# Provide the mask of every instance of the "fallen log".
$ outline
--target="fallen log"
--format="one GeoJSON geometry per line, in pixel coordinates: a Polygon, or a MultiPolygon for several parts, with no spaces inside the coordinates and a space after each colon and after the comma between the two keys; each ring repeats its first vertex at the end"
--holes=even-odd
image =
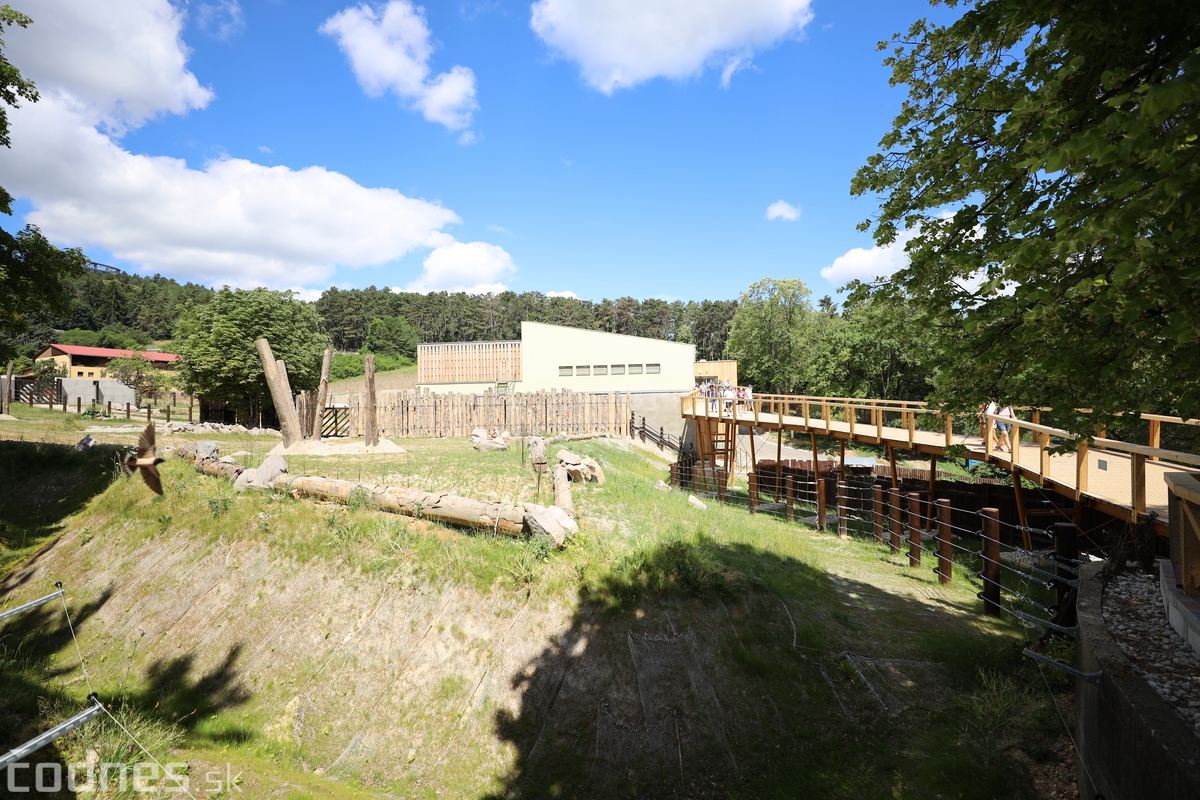
{"type": "Polygon", "coordinates": [[[546,471],[548,461],[546,456],[544,440],[539,437],[532,437],[529,441],[529,454],[531,463],[536,472],[541,473],[546,471]]]}
{"type": "Polygon", "coordinates": [[[553,473],[554,505],[564,510],[574,519],[574,511],[573,498],[569,484],[566,466],[560,463],[555,468],[553,473]]]}

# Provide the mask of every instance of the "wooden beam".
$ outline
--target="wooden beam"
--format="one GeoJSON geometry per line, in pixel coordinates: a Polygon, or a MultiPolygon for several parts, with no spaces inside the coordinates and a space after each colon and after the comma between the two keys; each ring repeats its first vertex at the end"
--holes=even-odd
{"type": "Polygon", "coordinates": [[[7,365],[6,376],[6,381],[2,403],[0,403],[0,412],[6,415],[10,414],[13,391],[13,384],[14,362],[10,361],[7,365]]]}
{"type": "Polygon", "coordinates": [[[1131,479],[1131,522],[1136,523],[1138,516],[1146,514],[1146,455],[1135,453],[1130,455],[1131,479]]]}
{"type": "Polygon", "coordinates": [[[1075,498],[1077,502],[1088,489],[1088,443],[1082,439],[1078,444],[1076,467],[1075,498]]]}
{"type": "Polygon", "coordinates": [[[840,455],[840,469],[843,476],[845,475],[846,444],[846,440],[843,438],[839,439],[840,455]]]}
{"type": "Polygon", "coordinates": [[[309,433],[309,437],[317,440],[321,439],[323,415],[324,409],[329,400],[328,388],[331,367],[332,349],[325,349],[323,356],[319,387],[312,429],[309,433]]]}
{"type": "Polygon", "coordinates": [[[813,454],[813,465],[814,479],[819,476],[819,464],[817,446],[817,437],[815,432],[810,431],[811,447],[813,454]]]}
{"type": "Polygon", "coordinates": [[[255,346],[259,356],[279,422],[284,446],[286,449],[300,440],[300,431],[293,401],[285,377],[281,376],[278,364],[273,355],[268,342],[264,337],[255,341],[255,346]]]}
{"type": "MultiPolygon", "coordinates": [[[[1161,446],[1161,420],[1155,419],[1149,420],[1149,447],[1158,448],[1161,446]]],[[[1158,456],[1150,456],[1151,460],[1158,460],[1158,456]]],[[[11,374],[11,363],[10,365],[10,376],[11,374]]]]}
{"type": "Polygon", "coordinates": [[[378,431],[375,384],[375,358],[373,354],[367,354],[365,358],[365,390],[364,431],[365,445],[370,447],[378,444],[378,431]]]}
{"type": "Polygon", "coordinates": [[[1022,479],[1019,470],[1014,466],[1012,473],[1012,477],[1014,486],[1014,495],[1017,508],[1019,524],[1021,528],[1023,548],[1028,551],[1032,549],[1030,535],[1027,525],[1026,505],[1023,490],[1022,479]]]}
{"type": "Polygon", "coordinates": [[[895,449],[889,445],[888,448],[888,455],[890,467],[892,486],[892,490],[898,490],[900,485],[898,475],[896,462],[895,449]]]}

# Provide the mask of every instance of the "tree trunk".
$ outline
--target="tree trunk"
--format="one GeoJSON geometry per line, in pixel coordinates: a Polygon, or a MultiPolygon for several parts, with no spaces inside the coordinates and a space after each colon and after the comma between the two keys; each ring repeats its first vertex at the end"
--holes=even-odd
{"type": "Polygon", "coordinates": [[[10,361],[7,366],[5,389],[2,404],[2,413],[6,415],[10,414],[11,402],[13,394],[13,384],[14,362],[10,361]]]}
{"type": "Polygon", "coordinates": [[[554,504],[565,511],[573,518],[574,514],[573,497],[571,493],[566,466],[560,462],[555,468],[553,472],[554,504]]]}
{"type": "Polygon", "coordinates": [[[281,376],[282,361],[276,362],[268,342],[265,338],[254,341],[256,346],[279,421],[284,447],[288,448],[300,440],[299,427],[293,401],[287,381],[285,371],[281,376]]]}
{"type": "Polygon", "coordinates": [[[322,425],[324,409],[329,400],[328,388],[331,365],[332,349],[325,349],[323,356],[319,389],[312,430],[310,435],[312,439],[320,440],[322,433],[322,425]]]}
{"type": "Polygon", "coordinates": [[[364,435],[366,447],[378,445],[378,437],[376,413],[375,368],[375,361],[373,353],[365,356],[365,398],[364,421],[364,435]]]}

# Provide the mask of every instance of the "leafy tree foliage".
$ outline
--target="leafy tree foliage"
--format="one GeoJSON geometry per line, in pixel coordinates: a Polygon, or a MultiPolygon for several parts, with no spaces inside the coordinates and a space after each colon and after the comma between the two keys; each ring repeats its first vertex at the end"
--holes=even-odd
{"type": "MultiPolygon", "coordinates": [[[[330,379],[334,381],[350,378],[365,376],[365,354],[343,354],[339,353],[334,355],[331,362],[330,379]]],[[[402,356],[396,356],[384,354],[379,354],[375,357],[377,373],[395,370],[414,364],[412,360],[402,356]]]]}
{"type": "Polygon", "coordinates": [[[910,265],[887,280],[855,285],[853,295],[907,310],[936,340],[937,396],[959,411],[972,410],[990,393],[1020,404],[1054,405],[1058,422],[1082,433],[1093,433],[1117,413],[1150,410],[1200,417],[1200,82],[1200,4],[1168,0],[1122,3],[1082,0],[977,0],[950,26],[916,22],[885,62],[892,70],[892,83],[908,86],[908,96],[876,155],[857,173],[851,191],[884,198],[873,234],[882,246],[907,228],[910,265]],[[1078,406],[1098,409],[1093,417],[1072,412],[1078,406]]]}
{"type": "Polygon", "coordinates": [[[110,359],[107,369],[109,376],[134,390],[136,402],[139,406],[147,395],[157,395],[168,388],[173,379],[155,366],[151,361],[143,356],[135,354],[130,356],[110,359]]]}
{"type": "Polygon", "coordinates": [[[811,292],[801,280],[786,280],[767,278],[754,283],[740,298],[738,308],[733,318],[726,346],[726,355],[738,361],[739,382],[753,384],[759,392],[784,393],[796,392],[803,386],[805,350],[810,338],[814,313],[809,299],[811,292]]]}
{"type": "Polygon", "coordinates": [[[25,353],[15,340],[28,333],[31,323],[45,322],[47,318],[67,312],[70,302],[70,278],[83,272],[86,260],[78,249],[61,250],[49,243],[36,227],[27,226],[15,236],[0,228],[0,360],[6,360],[25,353]]]}
{"type": "Polygon", "coordinates": [[[420,341],[419,333],[402,317],[387,317],[374,319],[369,325],[365,345],[366,352],[397,356],[415,359],[418,345],[420,341]]]}
{"type": "Polygon", "coordinates": [[[153,341],[147,333],[118,324],[107,325],[99,331],[77,329],[67,330],[55,336],[56,343],[84,346],[134,350],[140,350],[150,345],[153,341]]]}
{"type": "Polygon", "coordinates": [[[912,324],[910,315],[868,302],[847,306],[839,316],[830,302],[816,316],[805,361],[804,382],[806,391],[814,395],[913,400],[924,400],[933,389],[929,338],[924,331],[912,324]]]}
{"type": "MultiPolygon", "coordinates": [[[[22,77],[17,67],[10,63],[3,53],[3,41],[0,39],[0,146],[11,147],[10,132],[7,109],[19,107],[21,98],[30,102],[37,102],[38,94],[32,81],[22,77]]],[[[14,25],[24,28],[33,23],[29,17],[13,9],[7,4],[0,7],[0,30],[14,25]]],[[[0,212],[11,215],[12,196],[0,186],[0,212]]]]}
{"type": "Polygon", "coordinates": [[[319,381],[322,353],[329,344],[314,306],[296,299],[290,292],[276,292],[261,288],[252,290],[221,290],[206,304],[190,304],[183,310],[176,331],[176,340],[183,358],[179,373],[186,390],[213,400],[227,400],[241,419],[256,422],[269,395],[254,340],[266,337],[276,358],[285,361],[292,391],[316,388],[319,381]]]}
{"type": "Polygon", "coordinates": [[[136,331],[144,335],[145,341],[167,339],[171,337],[182,306],[188,303],[203,304],[215,295],[211,289],[192,283],[181,284],[172,279],[157,275],[146,277],[120,272],[107,272],[87,270],[73,282],[72,290],[74,298],[69,311],[59,322],[61,328],[94,331],[123,331],[130,336],[136,331]]]}

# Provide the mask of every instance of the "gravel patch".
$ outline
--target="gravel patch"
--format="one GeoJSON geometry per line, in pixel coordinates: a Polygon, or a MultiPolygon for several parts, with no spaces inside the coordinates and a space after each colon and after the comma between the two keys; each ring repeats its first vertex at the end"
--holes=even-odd
{"type": "Polygon", "coordinates": [[[1102,608],[1104,621],[1109,631],[1152,688],[1173,707],[1200,738],[1200,660],[1191,648],[1170,626],[1165,615],[1158,577],[1134,572],[1123,572],[1108,582],[1103,593],[1102,608]]]}

